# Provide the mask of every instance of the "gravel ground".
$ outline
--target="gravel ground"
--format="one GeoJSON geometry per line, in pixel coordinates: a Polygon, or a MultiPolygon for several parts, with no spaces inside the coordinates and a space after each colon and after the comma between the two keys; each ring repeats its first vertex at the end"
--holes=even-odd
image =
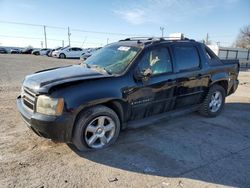
{"type": "Polygon", "coordinates": [[[19,94],[21,83],[25,75],[41,69],[79,63],[79,60],[65,60],[27,55],[0,55],[0,175],[0,187],[100,187],[208,187],[250,187],[250,72],[240,72],[240,85],[236,93],[227,98],[224,112],[218,118],[205,118],[194,113],[142,128],[126,130],[122,132],[116,144],[104,150],[96,152],[78,153],[71,149],[67,144],[55,143],[49,140],[38,137],[28,128],[22,120],[16,108],[15,99],[19,94]]]}

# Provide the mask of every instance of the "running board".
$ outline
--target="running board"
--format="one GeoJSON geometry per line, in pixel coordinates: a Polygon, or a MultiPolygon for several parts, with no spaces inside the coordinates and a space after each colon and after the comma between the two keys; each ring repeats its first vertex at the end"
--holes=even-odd
{"type": "Polygon", "coordinates": [[[181,109],[176,110],[167,112],[160,114],[154,115],[143,119],[130,121],[124,124],[123,127],[126,128],[137,128],[150,125],[157,123],[158,123],[164,120],[168,120],[173,118],[176,117],[193,112],[198,110],[200,106],[201,105],[197,105],[189,107],[188,107],[181,109]]]}

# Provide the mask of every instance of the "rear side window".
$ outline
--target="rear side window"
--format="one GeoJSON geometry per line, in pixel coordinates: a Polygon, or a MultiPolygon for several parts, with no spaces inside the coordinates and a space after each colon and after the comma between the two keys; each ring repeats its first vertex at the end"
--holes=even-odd
{"type": "Polygon", "coordinates": [[[177,66],[178,66],[179,71],[184,71],[191,70],[199,68],[200,60],[198,53],[196,48],[192,46],[175,46],[174,48],[174,52],[177,66]]]}

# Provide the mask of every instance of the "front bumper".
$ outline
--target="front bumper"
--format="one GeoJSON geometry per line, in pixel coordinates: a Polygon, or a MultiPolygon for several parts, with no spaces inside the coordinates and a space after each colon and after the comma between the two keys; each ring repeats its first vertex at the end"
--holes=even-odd
{"type": "Polygon", "coordinates": [[[37,113],[33,113],[27,110],[23,105],[23,104],[21,100],[21,96],[19,96],[16,101],[18,110],[19,110],[24,121],[25,121],[29,128],[33,130],[37,135],[54,140],[61,142],[67,142],[67,143],[71,142],[72,132],[73,128],[74,120],[73,116],[69,114],[64,114],[60,116],[49,116],[37,113]]]}
{"type": "Polygon", "coordinates": [[[52,57],[59,57],[59,53],[58,52],[54,53],[52,51],[52,57]]]}

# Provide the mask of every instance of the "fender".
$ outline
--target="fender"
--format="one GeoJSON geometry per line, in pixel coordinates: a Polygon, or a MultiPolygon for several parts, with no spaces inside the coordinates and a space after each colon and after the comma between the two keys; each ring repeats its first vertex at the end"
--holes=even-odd
{"type": "Polygon", "coordinates": [[[85,101],[87,100],[82,101],[81,105],[77,106],[74,110],[74,114],[76,114],[76,115],[81,111],[84,109],[89,108],[89,107],[98,105],[102,104],[106,104],[108,105],[112,103],[113,104],[121,111],[124,112],[124,109],[126,105],[126,101],[123,100],[119,98],[110,97],[108,98],[103,98],[91,100],[85,101]]]}
{"type": "Polygon", "coordinates": [[[121,123],[125,121],[126,117],[124,117],[124,113],[128,107],[128,103],[126,101],[116,98],[102,98],[102,99],[90,101],[87,103],[80,105],[79,107],[75,109],[74,114],[75,112],[76,116],[83,110],[93,106],[100,105],[104,105],[114,110],[117,114],[118,115],[121,122],[121,123]]]}
{"type": "Polygon", "coordinates": [[[100,105],[104,105],[114,110],[117,114],[120,120],[121,124],[121,129],[125,129],[127,127],[123,125],[126,118],[124,114],[125,114],[124,112],[127,108],[128,110],[128,104],[124,101],[120,99],[112,98],[102,98],[102,99],[90,101],[87,103],[79,106],[74,112],[75,115],[73,121],[73,125],[72,123],[70,138],[71,138],[74,132],[74,130],[75,126],[74,126],[78,116],[83,110],[88,108],[92,106],[100,105]]]}
{"type": "Polygon", "coordinates": [[[70,86],[61,90],[56,90],[53,94],[58,97],[60,92],[60,96],[64,98],[65,102],[65,111],[71,113],[73,117],[72,125],[71,130],[71,134],[73,133],[74,129],[74,125],[77,118],[81,111],[90,107],[93,106],[101,104],[108,106],[116,112],[121,121],[121,124],[124,120],[124,112],[127,108],[128,110],[128,105],[126,101],[122,98],[122,94],[120,90],[115,88],[118,83],[114,82],[113,83],[108,85],[103,84],[101,83],[105,80],[99,80],[100,84],[101,85],[93,86],[92,82],[85,82],[85,84],[78,84],[70,86]],[[56,93],[59,92],[58,94],[56,93]]]}
{"type": "Polygon", "coordinates": [[[217,82],[222,81],[227,81],[228,84],[228,82],[230,77],[228,73],[226,72],[219,72],[221,73],[216,73],[211,75],[210,82],[209,86],[210,86],[217,82]]]}

